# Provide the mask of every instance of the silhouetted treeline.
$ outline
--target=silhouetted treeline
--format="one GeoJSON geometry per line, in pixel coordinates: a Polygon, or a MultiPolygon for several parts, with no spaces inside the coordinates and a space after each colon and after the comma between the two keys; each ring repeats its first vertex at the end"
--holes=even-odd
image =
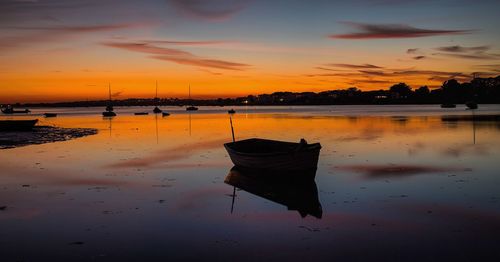
{"type": "MultiPolygon", "coordinates": [[[[191,104],[196,105],[216,106],[233,105],[317,105],[344,104],[431,104],[452,103],[456,104],[474,101],[477,103],[485,103],[496,104],[500,103],[500,76],[493,78],[476,78],[469,82],[460,83],[453,79],[444,82],[440,88],[430,90],[427,86],[423,86],[413,89],[404,83],[395,84],[386,90],[366,91],[361,91],[355,87],[339,90],[333,90],[316,93],[312,92],[302,92],[298,93],[290,92],[276,92],[271,94],[251,95],[245,97],[233,98],[224,98],[200,100],[192,100],[172,98],[152,99],[136,99],[114,100],[112,105],[119,106],[133,106],[174,105],[178,106],[191,104]]],[[[21,106],[30,107],[44,106],[57,107],[74,107],[97,106],[104,106],[110,103],[106,100],[100,101],[89,101],[48,103],[26,104],[21,106]]]]}

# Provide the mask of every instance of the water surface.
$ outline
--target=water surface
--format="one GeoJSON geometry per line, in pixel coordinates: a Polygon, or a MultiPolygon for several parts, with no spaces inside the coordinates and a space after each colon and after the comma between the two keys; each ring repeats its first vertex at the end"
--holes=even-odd
{"type": "Polygon", "coordinates": [[[315,183],[322,209],[322,218],[301,215],[285,206],[242,190],[237,190],[232,213],[233,187],[223,182],[233,165],[222,145],[232,140],[227,107],[201,107],[199,112],[189,114],[179,107],[164,107],[172,116],[134,116],[133,112],[147,111],[153,108],[117,108],[118,117],[109,120],[100,116],[101,108],[36,109],[31,116],[0,116],[1,119],[39,117],[41,124],[69,128],[97,128],[99,134],[68,141],[0,150],[0,213],[0,255],[3,261],[76,261],[99,260],[103,261],[184,259],[255,260],[299,260],[342,261],[374,259],[380,260],[479,261],[499,257],[500,209],[500,122],[494,120],[474,121],[459,116],[500,114],[500,105],[482,105],[474,112],[462,108],[442,109],[437,106],[322,106],[300,107],[237,107],[233,120],[237,140],[256,137],[298,142],[302,137],[311,142],[320,142],[322,146],[315,183]],[[61,113],[57,118],[41,118],[43,112],[61,113]]]}

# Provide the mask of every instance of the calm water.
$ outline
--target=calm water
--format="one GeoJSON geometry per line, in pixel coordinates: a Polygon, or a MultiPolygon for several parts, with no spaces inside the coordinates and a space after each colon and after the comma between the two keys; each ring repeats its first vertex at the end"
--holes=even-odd
{"type": "MultiPolygon", "coordinates": [[[[99,134],[70,141],[0,150],[0,206],[7,206],[0,213],[0,261],[149,261],[174,259],[191,260],[211,259],[226,260],[296,260],[344,261],[373,259],[387,261],[432,260],[481,261],[500,259],[500,227],[500,121],[446,121],[445,115],[472,115],[463,108],[442,109],[437,106],[326,106],[321,107],[237,107],[233,122],[237,139],[256,137],[293,141],[303,138],[310,142],[319,142],[323,145],[315,182],[323,213],[321,219],[311,216],[303,217],[295,210],[242,190],[237,190],[231,214],[233,187],[223,182],[233,165],[221,144],[231,141],[228,108],[202,107],[199,112],[188,114],[179,107],[162,108],[173,113],[170,117],[134,116],[133,112],[147,111],[153,108],[117,108],[118,117],[111,120],[100,117],[101,108],[33,110],[43,125],[98,128],[99,134]],[[50,120],[39,117],[42,112],[61,112],[59,117],[50,120]]],[[[500,114],[500,105],[482,106],[474,114],[500,114]]]]}

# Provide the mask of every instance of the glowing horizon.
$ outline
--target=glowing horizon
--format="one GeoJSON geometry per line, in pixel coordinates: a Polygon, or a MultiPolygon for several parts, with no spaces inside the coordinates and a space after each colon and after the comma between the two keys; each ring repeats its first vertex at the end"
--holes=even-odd
{"type": "Polygon", "coordinates": [[[500,75],[500,30],[496,25],[500,22],[496,12],[499,4],[494,1],[484,1],[480,3],[449,1],[418,3],[411,1],[360,0],[349,3],[342,1],[276,1],[272,3],[256,0],[128,1],[39,0],[31,1],[4,0],[1,5],[0,32],[0,103],[48,102],[107,99],[107,83],[111,83],[115,99],[155,97],[155,81],[159,82],[159,97],[186,98],[188,85],[192,85],[192,94],[195,99],[253,95],[280,91],[313,92],[354,87],[364,90],[386,89],[393,84],[404,82],[415,88],[424,85],[434,88],[451,78],[468,82],[474,73],[481,77],[500,75]]]}

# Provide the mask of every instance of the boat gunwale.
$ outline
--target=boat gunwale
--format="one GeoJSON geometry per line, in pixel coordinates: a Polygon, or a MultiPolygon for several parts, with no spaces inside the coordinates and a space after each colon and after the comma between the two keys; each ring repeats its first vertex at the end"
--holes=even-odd
{"type": "Polygon", "coordinates": [[[294,144],[299,145],[299,143],[274,140],[255,138],[250,138],[252,139],[247,139],[234,142],[225,143],[224,146],[226,150],[238,155],[243,156],[261,157],[268,156],[273,156],[288,155],[291,153],[298,153],[298,154],[306,152],[314,151],[318,151],[322,148],[320,143],[307,144],[307,147],[304,148],[298,151],[282,151],[264,152],[258,153],[248,152],[244,152],[238,151],[232,148],[231,147],[230,145],[241,142],[254,140],[255,141],[268,141],[277,143],[290,144],[294,144]]]}

